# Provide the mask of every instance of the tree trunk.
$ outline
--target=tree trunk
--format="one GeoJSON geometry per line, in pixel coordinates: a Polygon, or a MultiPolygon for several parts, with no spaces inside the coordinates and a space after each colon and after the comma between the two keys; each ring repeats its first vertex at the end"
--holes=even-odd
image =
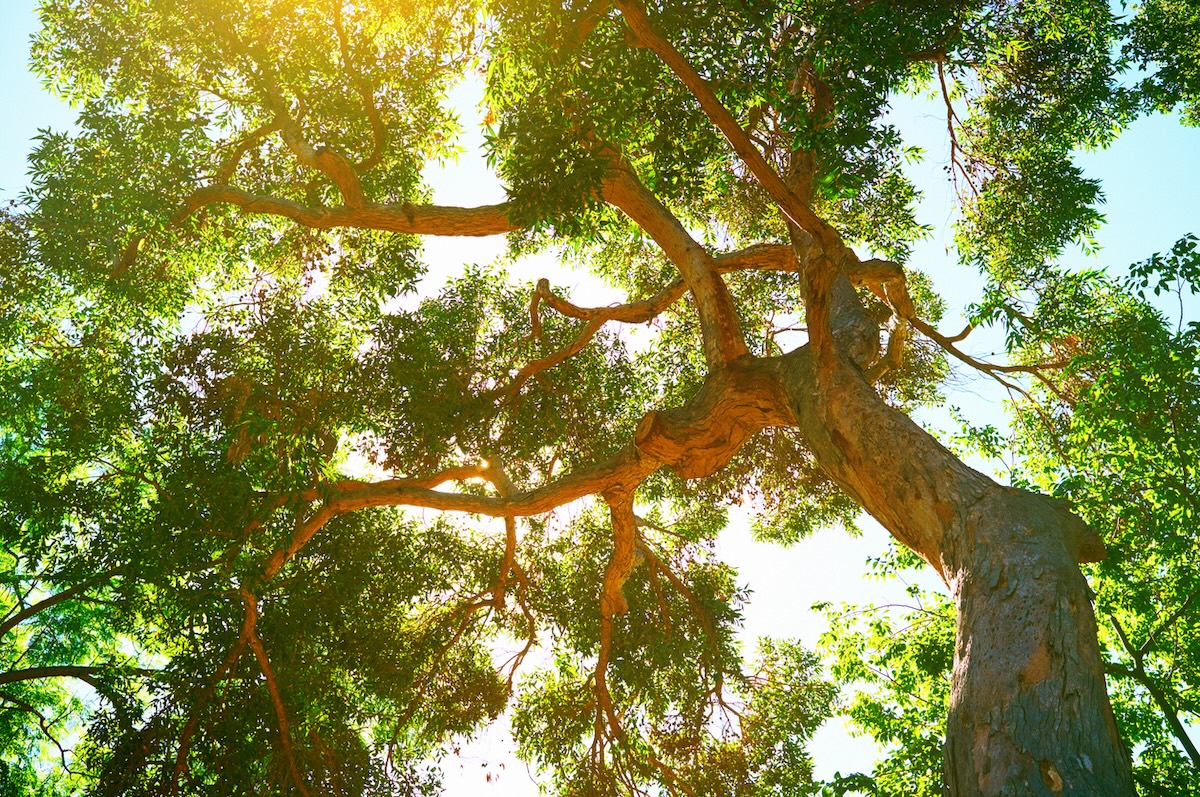
{"type": "Polygon", "coordinates": [[[1077,565],[1103,556],[1100,539],[1056,500],[1001,486],[965,465],[905,415],[885,404],[851,361],[842,359],[830,372],[817,374],[812,353],[802,350],[780,360],[780,374],[799,428],[821,466],[896,538],[922,556],[945,580],[958,604],[956,650],[945,754],[945,778],[953,797],[1057,795],[1129,797],[1134,791],[1129,758],[1120,741],[1106,691],[1090,591],[1077,565]]]}
{"type": "Polygon", "coordinates": [[[965,533],[949,536],[946,554],[951,586],[958,608],[955,662],[944,762],[946,782],[955,797],[1013,795],[1098,797],[1134,794],[1129,758],[1121,743],[1107,696],[1089,588],[1078,568],[1060,508],[1034,494],[996,490],[968,509],[965,533]]]}

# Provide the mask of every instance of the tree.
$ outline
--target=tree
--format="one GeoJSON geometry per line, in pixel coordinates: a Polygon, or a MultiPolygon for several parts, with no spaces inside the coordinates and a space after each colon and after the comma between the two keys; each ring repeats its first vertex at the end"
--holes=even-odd
{"type": "MultiPolygon", "coordinates": [[[[81,107],[78,134],[44,134],[33,156],[30,195],[4,218],[3,536],[13,567],[7,628],[19,640],[1,684],[37,684],[42,694],[0,693],[23,724],[7,736],[6,785],[40,777],[20,734],[58,735],[43,706],[73,699],[59,681],[70,676],[95,686],[78,764],[57,774],[61,788],[106,793],[419,793],[436,786],[423,761],[515,701],[517,742],[563,793],[797,794],[812,789],[803,745],[832,700],[813,656],[788,641],[764,641],[757,664],[743,664],[733,637],[744,596],[707,544],[722,524],[721,501],[753,496],[763,504],[762,536],[787,540],[865,509],[947,583],[957,612],[943,771],[951,794],[1132,794],[1134,776],[1109,703],[1090,590],[1078,565],[1103,560],[1102,539],[1059,499],[996,483],[964,464],[906,414],[936,396],[947,352],[1002,380],[1023,378],[1059,396],[1074,374],[1057,338],[1010,335],[1010,363],[977,362],[936,329],[941,303],[926,279],[903,263],[919,235],[901,135],[883,117],[891,97],[932,89],[945,103],[952,172],[963,200],[958,253],[988,279],[976,321],[1013,323],[1058,301],[1056,255],[1099,225],[1100,188],[1071,163],[1074,148],[1102,146],[1141,111],[1180,108],[1195,121],[1200,18],[1187,2],[1160,0],[1121,20],[1103,2],[594,4],[192,0],[46,0],[34,59],[48,83],[81,107]],[[583,307],[551,288],[477,268],[416,302],[421,237],[506,234],[514,255],[553,250],[628,293],[620,306],[583,307]],[[456,209],[429,204],[421,167],[453,156],[458,124],[444,97],[470,71],[485,77],[489,158],[509,191],[505,204],[456,209]],[[515,685],[515,673],[539,637],[552,639],[553,664],[515,685]],[[590,495],[599,500],[568,523],[545,515],[590,495]],[[636,347],[611,327],[645,323],[656,332],[636,347]],[[808,342],[785,351],[778,331],[800,324],[808,342]],[[373,479],[349,468],[354,451],[384,472],[373,479]],[[497,669],[492,654],[506,639],[515,653],[497,669]],[[400,507],[452,513],[421,522],[400,507]],[[1157,66],[1132,86],[1123,77],[1157,66]]],[[[1131,673],[1156,683],[1134,647],[1131,673]]]]}

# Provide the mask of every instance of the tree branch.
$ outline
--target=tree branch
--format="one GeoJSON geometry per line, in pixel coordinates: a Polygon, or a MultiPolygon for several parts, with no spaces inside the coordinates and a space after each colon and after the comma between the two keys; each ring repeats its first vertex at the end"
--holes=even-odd
{"type": "Polygon", "coordinates": [[[170,783],[170,795],[177,797],[179,788],[179,779],[187,769],[186,761],[191,742],[200,718],[200,713],[215,691],[217,686],[240,659],[254,630],[257,619],[256,608],[244,603],[243,622],[238,639],[232,647],[222,663],[209,679],[190,710],[188,719],[181,733],[170,783]]]}
{"type": "MultiPolygon", "coordinates": [[[[327,502],[305,521],[297,523],[296,530],[288,544],[276,550],[264,566],[263,579],[268,581],[332,518],[345,512],[339,510],[335,502],[327,502]]],[[[355,489],[347,485],[387,484],[394,487],[433,492],[433,488],[449,481],[483,477],[486,469],[480,465],[464,465],[448,468],[425,478],[395,479],[372,483],[357,482],[349,480],[334,483],[333,489],[355,489]]],[[[319,500],[321,496],[317,490],[313,489],[277,497],[273,503],[279,507],[293,500],[313,502],[319,500]]],[[[391,504],[372,504],[372,506],[395,505],[391,504]]]]}
{"type": "MultiPolygon", "coordinates": [[[[292,749],[290,734],[290,726],[279,686],[260,638],[252,624],[247,640],[262,672],[267,685],[276,717],[283,752],[288,764],[289,774],[297,789],[303,797],[308,797],[308,790],[299,774],[292,749]]],[[[257,598],[243,587],[240,591],[247,613],[257,613],[257,598]]]]}
{"type": "Polygon", "coordinates": [[[35,716],[42,734],[58,749],[62,768],[66,773],[74,774],[68,765],[67,756],[70,751],[65,748],[51,730],[53,724],[59,721],[58,717],[52,722],[33,705],[15,696],[0,691],[0,699],[12,705],[17,709],[35,716]]]}
{"type": "Polygon", "coordinates": [[[1105,668],[1109,672],[1130,678],[1146,689],[1159,708],[1173,735],[1181,745],[1191,760],[1194,767],[1200,768],[1200,753],[1192,741],[1174,709],[1171,705],[1165,692],[1157,686],[1144,670],[1127,668],[1113,663],[1108,663],[1105,668]]]}
{"type": "MultiPolygon", "coordinates": [[[[489,395],[509,397],[515,395],[528,380],[536,375],[554,367],[582,351],[609,319],[601,316],[592,317],[577,336],[568,344],[546,356],[526,363],[509,382],[489,392],[489,395]]],[[[538,283],[540,288],[545,279],[538,283]]]]}
{"type": "Polygon", "coordinates": [[[354,64],[351,56],[349,43],[343,22],[342,0],[333,0],[333,23],[337,37],[343,66],[360,96],[372,131],[372,151],[368,157],[353,167],[359,171],[366,171],[373,168],[381,162],[386,142],[387,129],[382,120],[371,89],[367,82],[354,64]]]}
{"type": "Polygon", "coordinates": [[[613,739],[620,739],[622,732],[607,682],[607,671],[611,656],[614,617],[627,613],[629,606],[622,589],[633,568],[637,534],[632,490],[607,491],[604,497],[609,506],[613,535],[613,549],[604,578],[600,599],[600,641],[594,673],[597,708],[595,743],[602,744],[605,724],[613,739]]]}
{"type": "Polygon", "coordinates": [[[100,691],[102,686],[96,677],[106,672],[109,668],[85,665],[61,665],[57,666],[44,666],[0,672],[0,686],[7,684],[47,678],[67,677],[81,680],[100,691]]]}
{"type": "Polygon", "coordinates": [[[62,602],[72,599],[117,574],[118,570],[114,569],[98,575],[73,587],[64,590],[28,606],[0,623],[0,638],[29,618],[62,602]]]}
{"type": "Polygon", "coordinates": [[[957,189],[959,174],[964,179],[974,195],[978,196],[979,191],[975,186],[971,175],[966,166],[959,157],[959,153],[966,154],[958,140],[955,125],[957,118],[947,84],[943,63],[944,59],[939,59],[936,63],[936,71],[938,76],[942,98],[946,108],[946,122],[950,144],[951,174],[957,189]]]}
{"type": "Polygon", "coordinates": [[[1107,669],[1130,678],[1144,687],[1158,706],[1171,731],[1187,753],[1195,767],[1200,768],[1200,751],[1192,741],[1166,694],[1154,681],[1145,669],[1143,652],[1133,645],[1117,617],[1113,615],[1110,619],[1121,643],[1132,660],[1134,665],[1133,670],[1111,663],[1107,664],[1107,669]]]}
{"type": "Polygon", "coordinates": [[[357,172],[347,159],[330,147],[312,145],[304,136],[299,123],[290,113],[286,103],[273,84],[268,89],[268,103],[275,115],[275,119],[284,142],[302,164],[321,173],[331,181],[342,196],[346,206],[352,209],[362,208],[367,202],[357,172]]]}
{"type": "Polygon", "coordinates": [[[694,298],[704,339],[706,359],[710,366],[721,367],[748,354],[733,300],[717,270],[713,257],[693,239],[676,217],[625,166],[618,166],[610,172],[602,191],[604,200],[620,209],[652,238],[676,266],[694,298]]]}
{"type": "Polygon", "coordinates": [[[1167,628],[1174,624],[1187,610],[1191,604],[1200,594],[1200,587],[1188,595],[1188,596],[1171,615],[1164,619],[1152,630],[1138,650],[1139,655],[1145,655],[1151,648],[1157,637],[1167,628]]]}
{"type": "MultiPolygon", "coordinates": [[[[979,360],[964,353],[955,346],[950,339],[942,335],[934,328],[914,315],[908,319],[915,328],[957,359],[980,371],[996,377],[997,374],[1021,373],[1031,374],[1041,382],[1056,396],[1069,405],[1074,405],[1073,401],[1067,396],[1043,373],[1042,368],[1055,367],[1063,367],[1067,363],[1051,363],[1041,366],[1011,365],[994,364],[979,360]]],[[[1011,384],[1004,380],[999,381],[1011,388],[1011,384]]],[[[1022,394],[1029,395],[1022,390],[1022,394]]]]}
{"type": "Polygon", "coordinates": [[[287,199],[251,193],[225,184],[216,184],[197,189],[173,218],[172,223],[181,222],[203,207],[215,204],[231,204],[252,215],[270,215],[288,218],[304,226],[319,229],[328,229],[341,227],[376,230],[416,235],[476,237],[504,234],[518,228],[508,219],[508,204],[481,206],[472,208],[418,205],[409,203],[387,204],[369,204],[359,207],[312,208],[287,199]]]}
{"type": "Polygon", "coordinates": [[[219,184],[228,183],[232,178],[241,160],[250,149],[262,140],[266,136],[279,130],[279,124],[273,121],[262,125],[248,133],[234,148],[214,177],[214,183],[219,184]]]}
{"type": "Polygon", "coordinates": [[[790,221],[813,237],[825,250],[838,251],[842,246],[840,237],[834,229],[797,198],[749,138],[733,116],[720,101],[707,82],[695,70],[683,55],[654,29],[639,0],[616,0],[616,5],[636,38],[657,55],[664,64],[674,73],[696,98],[704,112],[725,137],[756,179],[764,188],[790,221]]]}

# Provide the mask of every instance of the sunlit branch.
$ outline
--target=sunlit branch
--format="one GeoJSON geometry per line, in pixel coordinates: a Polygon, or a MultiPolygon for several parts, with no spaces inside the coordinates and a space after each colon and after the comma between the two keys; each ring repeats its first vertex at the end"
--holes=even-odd
{"type": "MultiPolygon", "coordinates": [[[[297,522],[296,530],[287,545],[276,550],[264,566],[263,579],[270,579],[331,519],[342,513],[332,502],[325,502],[308,519],[297,522]]],[[[449,481],[456,481],[484,477],[487,471],[483,465],[475,464],[450,467],[424,478],[392,479],[385,483],[430,491],[434,488],[449,481]]],[[[278,508],[294,500],[317,501],[320,497],[316,490],[279,495],[271,502],[272,508],[278,508]]],[[[343,481],[336,483],[343,485],[368,483],[343,481]]]]}
{"type": "Polygon", "coordinates": [[[531,315],[536,316],[538,305],[544,303],[563,316],[584,320],[614,321],[629,324],[645,323],[658,316],[683,296],[687,289],[685,283],[680,279],[674,280],[654,296],[635,302],[604,307],[582,307],[560,297],[552,291],[548,280],[542,278],[537,285],[531,305],[531,315]]]}
{"type": "MultiPolygon", "coordinates": [[[[994,377],[999,374],[1024,373],[1032,375],[1045,385],[1053,394],[1066,403],[1073,405],[1073,401],[1060,390],[1043,372],[1043,368],[1061,368],[1066,366],[1066,362],[1052,362],[1036,366],[995,364],[979,360],[961,351],[947,338],[939,333],[933,327],[914,315],[908,320],[917,330],[935,342],[954,357],[976,369],[994,377]]],[[[1005,380],[1001,380],[1002,384],[1012,386],[1005,380]]]]}
{"type": "MultiPolygon", "coordinates": [[[[531,305],[531,314],[536,318],[537,305],[544,303],[562,315],[583,320],[599,318],[629,324],[645,323],[655,318],[680,299],[687,291],[687,284],[680,278],[672,281],[654,295],[635,302],[599,307],[584,307],[574,304],[554,293],[547,279],[539,280],[531,305]]],[[[712,265],[719,274],[754,270],[796,272],[800,267],[795,253],[791,246],[779,244],[758,244],[744,249],[712,256],[712,265]]]]}
{"type": "Polygon", "coordinates": [[[343,21],[342,0],[333,0],[333,23],[337,37],[343,66],[361,99],[372,130],[372,151],[364,160],[354,165],[355,170],[362,172],[373,168],[381,162],[386,142],[387,131],[375,102],[374,95],[369,85],[355,65],[351,56],[348,39],[343,21]]]}
{"type": "Polygon", "coordinates": [[[956,127],[957,117],[947,83],[942,59],[936,62],[936,70],[939,81],[941,93],[946,110],[946,122],[950,144],[951,173],[957,189],[959,174],[964,179],[974,195],[978,196],[978,190],[975,186],[971,175],[959,156],[965,153],[957,138],[956,127]]]}
{"type": "Polygon", "coordinates": [[[91,588],[108,580],[118,573],[117,569],[111,569],[77,585],[49,596],[28,606],[5,619],[0,625],[0,638],[33,616],[58,604],[81,595],[91,588]]]}
{"type": "Polygon", "coordinates": [[[643,6],[636,0],[616,0],[616,4],[636,38],[656,54],[693,94],[704,112],[725,137],[756,179],[764,188],[790,221],[813,237],[826,249],[833,251],[840,249],[841,241],[836,231],[797,198],[750,140],[738,122],[719,100],[706,80],[700,76],[683,55],[654,29],[643,6]]]}
{"type": "Polygon", "coordinates": [[[637,548],[642,554],[653,569],[661,571],[679,594],[683,597],[692,611],[699,621],[705,634],[707,643],[715,662],[719,655],[714,624],[711,617],[697,599],[689,587],[653,549],[643,541],[639,539],[637,543],[637,548]]]}
{"type": "MultiPolygon", "coordinates": [[[[247,640],[266,682],[276,717],[282,750],[287,761],[290,776],[296,788],[303,797],[307,797],[308,791],[298,771],[292,749],[290,725],[280,689],[264,647],[256,629],[252,626],[247,640]]],[[[257,598],[243,587],[241,593],[247,613],[257,613],[257,598]]]]}
{"type": "MultiPolygon", "coordinates": [[[[680,278],[672,281],[656,294],[640,301],[601,307],[581,307],[554,293],[547,279],[540,279],[530,302],[530,313],[535,339],[540,337],[541,327],[539,308],[542,303],[564,316],[581,320],[635,324],[648,322],[664,312],[687,293],[687,284],[680,278]]],[[[772,244],[763,244],[713,257],[713,266],[720,274],[748,270],[797,271],[798,267],[797,259],[791,247],[772,244]]],[[[579,334],[589,340],[599,328],[589,325],[579,334]]],[[[570,344],[571,355],[582,348],[570,344]]],[[[551,365],[562,361],[564,357],[554,361],[551,365]]]]}
{"type": "Polygon", "coordinates": [[[609,319],[601,317],[595,317],[590,320],[573,340],[566,345],[546,356],[525,364],[510,381],[489,393],[497,396],[510,397],[518,393],[529,379],[558,365],[582,351],[609,319]]]}
{"type": "Polygon", "coordinates": [[[748,353],[733,300],[718,272],[713,258],[702,245],[695,241],[675,216],[637,178],[627,167],[619,166],[610,171],[602,190],[603,199],[623,212],[653,239],[678,269],[694,298],[704,339],[706,358],[710,366],[719,367],[734,361],[748,353]]]}
{"type": "Polygon", "coordinates": [[[273,121],[262,125],[248,133],[234,148],[215,175],[213,180],[215,184],[226,184],[232,179],[241,160],[249,150],[260,142],[268,135],[280,129],[278,122],[273,121]]]}
{"type": "Polygon", "coordinates": [[[907,321],[894,314],[888,326],[888,343],[884,354],[863,373],[869,383],[873,384],[877,382],[888,373],[899,368],[902,364],[908,338],[908,331],[909,327],[907,321]]]}
{"type": "Polygon", "coordinates": [[[607,682],[608,667],[611,659],[614,617],[627,613],[630,608],[622,590],[633,568],[637,531],[633,508],[633,491],[608,491],[604,497],[609,506],[613,537],[613,548],[605,574],[600,595],[600,638],[594,677],[597,706],[595,744],[602,746],[605,726],[613,739],[620,739],[622,732],[607,682]]]}
{"type": "Polygon", "coordinates": [[[301,164],[319,172],[331,181],[341,194],[346,207],[354,209],[363,207],[367,201],[358,174],[348,160],[332,148],[322,145],[314,146],[304,136],[300,125],[290,113],[284,99],[272,84],[268,92],[268,100],[285,143],[301,164]]]}
{"type": "MultiPolygon", "coordinates": [[[[583,497],[599,493],[618,484],[635,485],[659,467],[661,463],[643,454],[631,444],[603,462],[566,475],[542,487],[505,497],[486,496],[444,492],[417,485],[410,480],[394,479],[371,482],[344,480],[329,484],[325,489],[329,506],[341,513],[379,506],[409,506],[447,511],[458,511],[495,517],[540,515],[583,497]]],[[[314,490],[310,500],[319,500],[314,490]]]]}
{"type": "Polygon", "coordinates": [[[300,525],[291,542],[273,556],[270,573],[302,546],[328,517],[373,507],[404,506],[477,514],[494,517],[539,515],[586,496],[636,488],[647,476],[666,464],[684,479],[708,475],[726,463],[748,437],[768,426],[790,426],[796,422],[771,361],[750,359],[710,374],[702,388],[682,407],[649,412],[638,425],[632,442],[602,462],[571,472],[539,487],[503,497],[439,491],[431,488],[449,480],[486,475],[470,466],[450,469],[423,479],[400,478],[368,482],[344,479],[290,495],[290,499],[321,503],[321,514],[300,525]]]}

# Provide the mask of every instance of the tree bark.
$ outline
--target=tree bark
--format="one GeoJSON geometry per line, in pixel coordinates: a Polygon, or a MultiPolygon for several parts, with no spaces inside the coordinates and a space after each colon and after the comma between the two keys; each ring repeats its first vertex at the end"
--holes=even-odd
{"type": "Polygon", "coordinates": [[[1106,691],[1090,591],[1077,565],[1104,555],[1099,538],[1058,501],[1000,485],[965,465],[908,417],[882,401],[854,363],[843,357],[831,373],[817,373],[814,358],[801,351],[780,359],[780,376],[800,429],[820,465],[896,538],[924,558],[947,582],[958,608],[956,649],[944,761],[946,784],[954,797],[1026,795],[1097,797],[1134,795],[1130,759],[1120,740],[1106,691]]]}

